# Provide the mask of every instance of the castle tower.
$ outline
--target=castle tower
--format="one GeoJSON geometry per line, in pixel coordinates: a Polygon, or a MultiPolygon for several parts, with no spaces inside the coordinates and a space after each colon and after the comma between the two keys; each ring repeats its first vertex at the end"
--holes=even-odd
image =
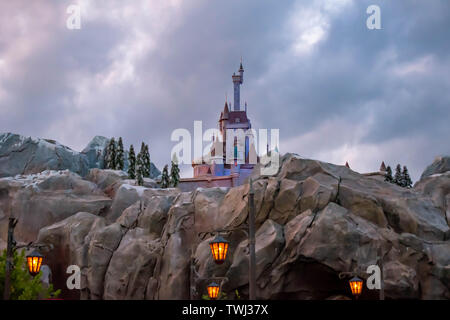
{"type": "Polygon", "coordinates": [[[219,128],[222,135],[223,139],[226,139],[226,131],[225,131],[227,123],[228,123],[229,115],[229,110],[227,101],[226,101],[224,106],[224,110],[221,113],[221,115],[219,121],[219,128]]]}
{"type": "Polygon", "coordinates": [[[243,82],[243,74],[244,70],[241,61],[239,72],[238,76],[234,73],[233,72],[232,78],[234,89],[234,102],[233,111],[240,111],[240,86],[243,82]]]}
{"type": "Polygon", "coordinates": [[[218,122],[220,134],[213,135],[213,141],[209,154],[204,158],[208,160],[200,162],[192,161],[193,173],[193,178],[187,178],[181,179],[180,188],[184,191],[190,191],[194,190],[198,187],[231,187],[243,185],[251,174],[255,164],[259,162],[259,157],[256,152],[255,143],[255,137],[247,130],[251,128],[251,123],[247,116],[247,103],[245,102],[241,109],[240,100],[240,87],[243,83],[243,76],[244,70],[241,58],[241,62],[237,72],[233,73],[232,78],[234,89],[234,109],[226,94],[225,102],[218,122]],[[227,132],[232,134],[227,139],[227,132]],[[240,130],[245,132],[243,137],[240,130]],[[234,158],[229,160],[227,156],[234,158]]]}

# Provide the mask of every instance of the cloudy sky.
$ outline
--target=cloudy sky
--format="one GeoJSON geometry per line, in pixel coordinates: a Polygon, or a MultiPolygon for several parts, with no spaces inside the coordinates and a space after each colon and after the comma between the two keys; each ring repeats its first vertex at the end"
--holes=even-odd
{"type": "Polygon", "coordinates": [[[296,152],[302,156],[339,164],[349,163],[353,170],[364,172],[377,170],[382,160],[391,165],[398,163],[408,165],[414,180],[437,155],[450,154],[450,2],[446,0],[300,0],[226,0],[132,0],[38,0],[0,1],[0,132],[12,132],[35,137],[52,138],[79,151],[96,135],[123,137],[126,145],[149,143],[152,160],[160,167],[170,161],[170,150],[176,144],[170,141],[171,132],[178,127],[193,131],[193,120],[202,120],[204,129],[215,127],[226,96],[232,96],[231,74],[237,70],[242,55],[245,71],[241,101],[248,101],[248,112],[254,128],[280,128],[280,152],[296,152]],[[81,30],[71,30],[66,27],[67,7],[72,4],[81,6],[81,30]],[[374,3],[381,8],[381,30],[368,30],[366,8],[374,3]]]}

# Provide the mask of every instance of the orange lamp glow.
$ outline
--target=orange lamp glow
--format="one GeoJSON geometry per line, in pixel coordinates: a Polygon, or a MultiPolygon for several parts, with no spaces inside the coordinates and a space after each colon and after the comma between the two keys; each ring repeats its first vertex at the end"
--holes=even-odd
{"type": "Polygon", "coordinates": [[[27,260],[27,264],[29,272],[32,276],[34,276],[38,274],[40,270],[43,258],[43,257],[38,251],[34,250],[32,253],[26,256],[27,260]]]}
{"type": "Polygon", "coordinates": [[[213,257],[214,261],[218,264],[222,264],[225,261],[228,248],[229,244],[226,240],[219,235],[217,235],[215,239],[209,243],[213,257]]]}
{"type": "Polygon", "coordinates": [[[363,285],[363,280],[357,277],[353,277],[349,282],[352,293],[356,298],[361,294],[363,285]]]}
{"type": "Polygon", "coordinates": [[[218,284],[214,282],[207,286],[208,295],[211,300],[216,300],[218,296],[220,288],[218,284]]]}

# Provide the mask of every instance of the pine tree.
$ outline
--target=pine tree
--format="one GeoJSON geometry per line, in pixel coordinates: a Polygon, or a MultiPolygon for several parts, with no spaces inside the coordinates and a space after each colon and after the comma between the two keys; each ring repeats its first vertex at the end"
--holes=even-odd
{"type": "Polygon", "coordinates": [[[401,186],[402,180],[402,176],[401,167],[399,163],[396,167],[396,170],[394,178],[394,183],[400,186],[401,186]]]}
{"type": "Polygon", "coordinates": [[[106,164],[105,166],[107,169],[111,169],[115,170],[116,168],[116,145],[114,137],[112,137],[108,145],[106,154],[105,158],[106,164]]]}
{"type": "Polygon", "coordinates": [[[121,137],[119,137],[117,149],[116,158],[116,169],[119,170],[124,170],[124,151],[123,142],[121,137]]]}
{"type": "Polygon", "coordinates": [[[128,167],[128,175],[130,179],[135,179],[136,177],[136,158],[134,149],[133,145],[130,145],[130,147],[128,157],[129,166],[128,167]]]}
{"type": "Polygon", "coordinates": [[[171,166],[170,181],[170,185],[176,188],[179,183],[180,179],[179,171],[180,172],[178,165],[178,160],[175,154],[172,160],[171,166]]]}
{"type": "Polygon", "coordinates": [[[412,186],[412,181],[407,168],[406,166],[403,166],[402,178],[403,186],[409,188],[413,187],[412,186]]]}
{"type": "Polygon", "coordinates": [[[161,188],[168,188],[170,185],[169,177],[168,172],[168,165],[165,165],[162,174],[161,181],[160,186],[161,184],[161,188]]]}
{"type": "Polygon", "coordinates": [[[142,153],[139,153],[137,157],[136,168],[136,183],[138,186],[142,186],[144,184],[143,175],[143,168],[142,153]]]}
{"type": "Polygon", "coordinates": [[[110,154],[109,149],[110,151],[110,146],[111,140],[109,140],[108,144],[105,149],[104,154],[104,169],[109,169],[109,164],[110,154]]]}
{"type": "Polygon", "coordinates": [[[143,172],[142,170],[143,177],[149,177],[149,175],[147,175],[147,165],[146,167],[147,161],[147,156],[149,161],[148,151],[145,150],[148,150],[145,143],[143,142],[142,141],[140,152],[142,158],[143,168],[143,172]]]}
{"type": "Polygon", "coordinates": [[[386,169],[385,177],[385,181],[392,183],[393,183],[393,179],[394,181],[392,174],[392,170],[390,166],[389,165],[386,169]]]}
{"type": "Polygon", "coordinates": [[[143,155],[144,174],[144,177],[150,178],[150,171],[151,167],[149,151],[149,147],[143,143],[144,144],[143,155]]]}

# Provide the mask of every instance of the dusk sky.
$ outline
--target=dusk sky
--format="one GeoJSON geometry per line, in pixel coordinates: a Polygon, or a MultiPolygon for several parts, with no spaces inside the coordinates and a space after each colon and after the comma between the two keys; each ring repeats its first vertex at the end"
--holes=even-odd
{"type": "Polygon", "coordinates": [[[382,160],[394,167],[398,163],[408,166],[414,182],[436,156],[450,153],[450,0],[319,0],[315,1],[233,0],[163,0],[159,1],[129,0],[37,0],[1,0],[0,5],[0,132],[11,132],[29,136],[53,139],[80,152],[95,135],[122,137],[127,147],[132,143],[137,149],[143,140],[150,145],[151,158],[159,168],[170,161],[170,151],[176,143],[169,140],[173,129],[186,128],[193,133],[194,120],[203,120],[203,129],[215,128],[227,95],[232,98],[231,74],[237,70],[242,55],[245,72],[240,101],[248,102],[248,114],[254,128],[280,128],[280,153],[295,152],[302,156],[342,165],[347,161],[356,172],[377,171],[382,160]],[[81,8],[81,30],[66,28],[67,6],[77,3],[81,8]],[[369,30],[366,25],[368,5],[379,5],[381,12],[381,30],[369,30]]]}

